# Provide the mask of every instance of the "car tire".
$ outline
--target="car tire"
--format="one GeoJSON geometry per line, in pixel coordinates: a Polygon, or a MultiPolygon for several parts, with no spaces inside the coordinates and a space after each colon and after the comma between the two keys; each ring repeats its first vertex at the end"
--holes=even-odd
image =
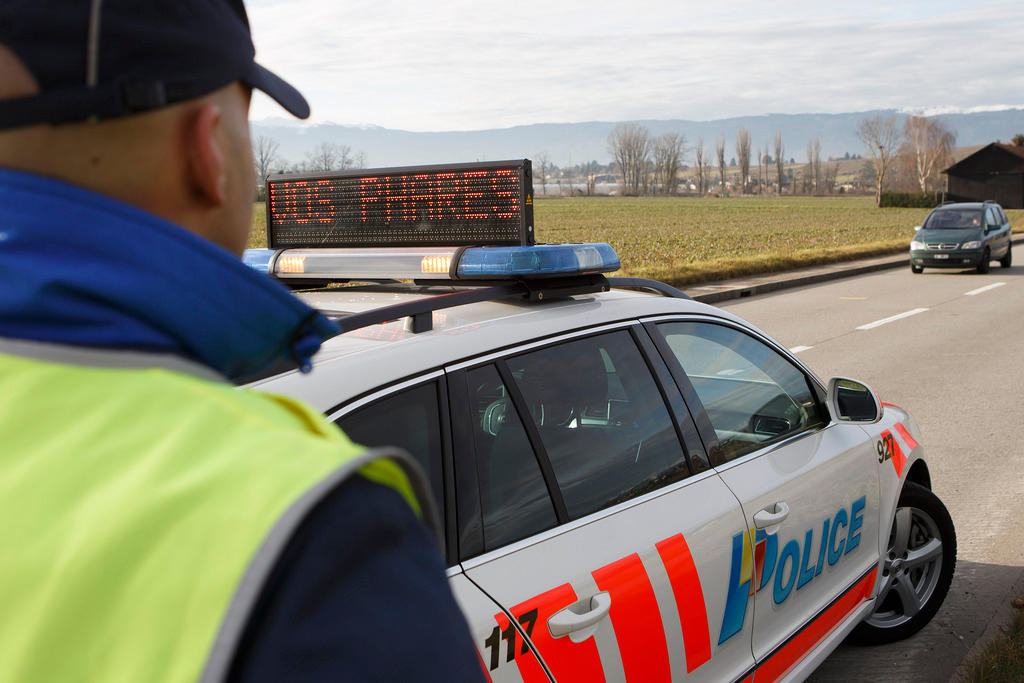
{"type": "Polygon", "coordinates": [[[1012,244],[1008,245],[1006,254],[1004,256],[1000,261],[1000,266],[1003,268],[1007,268],[1011,267],[1012,263],[1012,244]]]}
{"type": "Polygon", "coordinates": [[[913,265],[912,263],[911,268],[912,273],[917,274],[919,274],[923,272],[924,268],[923,266],[913,265]]]}
{"type": "Polygon", "coordinates": [[[976,269],[979,274],[985,274],[989,272],[990,266],[990,253],[987,247],[982,256],[981,260],[977,266],[976,269]]]}
{"type": "Polygon", "coordinates": [[[949,589],[956,563],[956,540],[954,526],[947,510],[939,498],[925,487],[907,481],[900,496],[886,554],[882,563],[882,582],[873,612],[850,633],[850,643],[872,645],[895,642],[911,636],[927,624],[939,609],[949,589]]]}

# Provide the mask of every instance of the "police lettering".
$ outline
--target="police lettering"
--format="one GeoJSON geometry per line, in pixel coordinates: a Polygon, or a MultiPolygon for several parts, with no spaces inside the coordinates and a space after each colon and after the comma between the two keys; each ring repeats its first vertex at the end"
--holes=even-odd
{"type": "Polygon", "coordinates": [[[756,530],[753,545],[749,540],[750,531],[734,534],[729,588],[719,644],[742,630],[749,597],[767,586],[772,585],[772,598],[775,604],[782,604],[794,591],[799,591],[821,574],[826,565],[833,566],[843,557],[859,547],[866,499],[862,496],[850,504],[849,508],[840,508],[832,517],[823,519],[821,525],[806,530],[803,535],[788,540],[779,552],[779,540],[776,534],[766,534],[764,530],[756,530]]]}

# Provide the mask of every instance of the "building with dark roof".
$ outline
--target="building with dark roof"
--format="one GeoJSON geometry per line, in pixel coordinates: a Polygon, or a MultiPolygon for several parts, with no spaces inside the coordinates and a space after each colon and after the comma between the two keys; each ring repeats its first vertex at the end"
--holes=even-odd
{"type": "Polygon", "coordinates": [[[947,176],[947,199],[958,201],[973,201],[994,200],[1007,209],[1024,209],[1024,146],[998,143],[991,143],[943,171],[947,176]]]}

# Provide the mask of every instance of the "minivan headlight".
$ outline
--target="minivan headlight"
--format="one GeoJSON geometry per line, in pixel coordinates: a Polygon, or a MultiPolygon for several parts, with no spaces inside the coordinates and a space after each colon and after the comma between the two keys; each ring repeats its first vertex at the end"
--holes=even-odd
{"type": "Polygon", "coordinates": [[[911,250],[926,250],[926,243],[915,240],[911,242],[910,247],[911,250]]]}
{"type": "Polygon", "coordinates": [[[961,249],[967,250],[980,248],[982,241],[971,241],[965,242],[961,245],[961,249]]]}

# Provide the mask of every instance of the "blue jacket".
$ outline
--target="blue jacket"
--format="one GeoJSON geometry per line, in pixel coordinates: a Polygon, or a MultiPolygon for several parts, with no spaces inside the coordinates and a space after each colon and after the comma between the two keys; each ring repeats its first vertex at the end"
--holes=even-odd
{"type": "MultiPolygon", "coordinates": [[[[286,288],[243,265],[234,255],[158,217],[95,193],[38,176],[0,169],[0,338],[94,348],[172,354],[203,365],[236,382],[285,361],[306,369],[322,340],[338,332],[336,326],[291,295],[286,288]]],[[[396,491],[355,476],[321,505],[291,540],[257,604],[231,672],[232,681],[330,680],[429,681],[481,680],[481,670],[463,618],[448,587],[443,562],[428,531],[396,491]]]]}

